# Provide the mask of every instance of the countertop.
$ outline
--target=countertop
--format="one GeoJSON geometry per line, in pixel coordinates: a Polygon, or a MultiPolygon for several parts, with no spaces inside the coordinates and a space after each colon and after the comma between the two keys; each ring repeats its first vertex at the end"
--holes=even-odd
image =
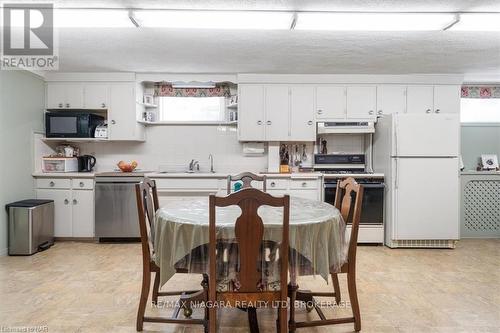
{"type": "Polygon", "coordinates": [[[461,172],[461,175],[478,175],[483,176],[485,175],[500,176],[500,171],[481,171],[467,170],[461,172]]]}
{"type": "MultiPolygon", "coordinates": [[[[222,179],[227,178],[228,173],[208,173],[204,172],[188,173],[184,172],[178,173],[174,172],[170,173],[150,172],[124,173],[92,172],[53,173],[36,172],[31,175],[36,178],[94,178],[98,175],[103,176],[145,176],[151,178],[213,178],[222,179]]],[[[329,179],[352,177],[357,178],[384,178],[384,174],[380,173],[362,174],[323,174],[319,172],[300,172],[296,173],[258,173],[262,175],[266,175],[269,178],[286,178],[297,179],[318,178],[323,177],[329,179]]],[[[500,172],[496,173],[500,175],[500,172]]]]}

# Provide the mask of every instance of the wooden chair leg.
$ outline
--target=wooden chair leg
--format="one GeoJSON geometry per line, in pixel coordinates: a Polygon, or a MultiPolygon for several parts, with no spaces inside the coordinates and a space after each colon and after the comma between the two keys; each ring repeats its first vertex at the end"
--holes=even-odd
{"type": "Polygon", "coordinates": [[[259,333],[258,319],[257,318],[256,308],[249,307],[247,310],[248,319],[250,330],[251,333],[259,333]]]}
{"type": "Polygon", "coordinates": [[[348,288],[350,301],[352,309],[354,320],[354,328],[356,332],[360,331],[361,329],[361,322],[359,304],[357,294],[355,275],[355,273],[353,272],[348,272],[347,275],[348,288]]]}
{"type": "Polygon", "coordinates": [[[299,286],[293,285],[289,285],[289,293],[290,303],[289,307],[290,311],[289,322],[289,331],[290,333],[294,333],[296,331],[295,318],[295,304],[298,287],[299,286]]]}
{"type": "Polygon", "coordinates": [[[152,295],[152,301],[154,304],[158,304],[158,295],[160,287],[160,281],[159,272],[155,272],[155,276],[154,281],[152,295]]]}
{"type": "Polygon", "coordinates": [[[217,315],[216,308],[213,306],[209,308],[209,333],[216,333],[217,329],[216,319],[217,315]]]}
{"type": "Polygon", "coordinates": [[[151,280],[151,273],[148,268],[143,270],[142,286],[139,304],[137,318],[136,327],[137,331],[142,331],[143,327],[145,312],[146,307],[149,295],[151,280]]]}
{"type": "Polygon", "coordinates": [[[338,274],[336,273],[331,273],[332,281],[333,286],[335,294],[335,300],[337,305],[339,305],[341,301],[341,293],[339,283],[338,274]]]}
{"type": "Polygon", "coordinates": [[[287,308],[283,306],[281,306],[278,311],[279,311],[278,319],[279,323],[279,333],[286,333],[288,332],[287,317],[287,308]]]}

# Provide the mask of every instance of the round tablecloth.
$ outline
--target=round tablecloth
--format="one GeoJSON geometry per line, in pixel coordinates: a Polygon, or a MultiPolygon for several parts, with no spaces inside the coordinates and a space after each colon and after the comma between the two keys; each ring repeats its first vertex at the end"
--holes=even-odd
{"type": "MultiPolygon", "coordinates": [[[[345,224],[338,210],[331,205],[323,202],[294,197],[290,197],[290,213],[289,242],[291,250],[290,262],[291,268],[307,261],[313,274],[319,274],[327,281],[330,269],[337,270],[347,261],[347,244],[345,238],[345,224]]],[[[160,268],[160,282],[162,286],[176,273],[175,265],[197,248],[209,242],[209,226],[208,197],[185,197],[168,200],[156,213],[155,224],[151,235],[154,241],[155,255],[154,261],[160,268]]],[[[275,208],[267,206],[261,206],[258,212],[264,224],[264,240],[281,242],[282,213],[284,208],[275,208]]],[[[234,239],[234,224],[241,211],[237,206],[216,209],[217,239],[234,239]]],[[[293,268],[299,273],[298,267],[293,268]]]]}

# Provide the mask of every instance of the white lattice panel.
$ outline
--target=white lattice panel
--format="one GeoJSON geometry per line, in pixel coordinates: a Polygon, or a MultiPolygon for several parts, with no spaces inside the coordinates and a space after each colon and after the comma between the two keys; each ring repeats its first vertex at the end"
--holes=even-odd
{"type": "Polygon", "coordinates": [[[500,181],[496,180],[474,180],[468,182],[464,189],[463,203],[464,207],[463,212],[463,229],[469,236],[480,235],[485,235],[498,236],[500,233],[500,181]]]}

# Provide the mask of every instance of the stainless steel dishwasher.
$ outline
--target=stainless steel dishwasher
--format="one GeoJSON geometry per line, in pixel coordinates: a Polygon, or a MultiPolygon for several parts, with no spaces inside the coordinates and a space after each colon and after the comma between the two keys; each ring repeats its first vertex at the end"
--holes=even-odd
{"type": "Polygon", "coordinates": [[[135,185],[142,181],[143,177],[132,174],[129,176],[96,176],[95,203],[95,229],[96,237],[101,241],[124,241],[139,240],[140,236],[136,198],[135,185]]]}

